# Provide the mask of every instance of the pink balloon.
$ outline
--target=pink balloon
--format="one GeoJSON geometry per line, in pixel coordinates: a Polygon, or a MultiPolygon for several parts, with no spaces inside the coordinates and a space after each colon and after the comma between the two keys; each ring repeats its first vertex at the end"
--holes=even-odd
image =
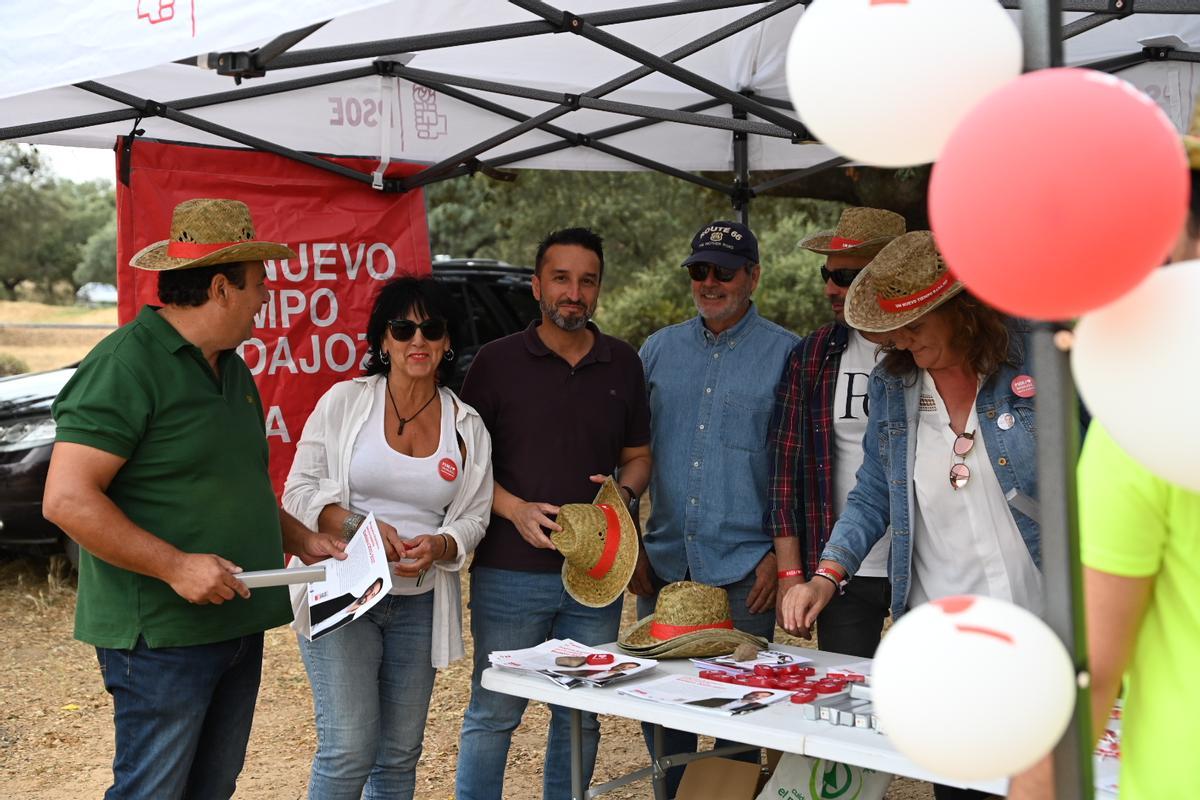
{"type": "Polygon", "coordinates": [[[950,269],[976,296],[1009,314],[1047,320],[1067,319],[1109,303],[1140,282],[1149,271],[1163,263],[1185,222],[1190,184],[1187,163],[1178,132],[1154,102],[1121,79],[1084,69],[1053,69],[1028,73],[992,93],[965,117],[947,143],[930,179],[929,212],[934,235],[950,269]]]}

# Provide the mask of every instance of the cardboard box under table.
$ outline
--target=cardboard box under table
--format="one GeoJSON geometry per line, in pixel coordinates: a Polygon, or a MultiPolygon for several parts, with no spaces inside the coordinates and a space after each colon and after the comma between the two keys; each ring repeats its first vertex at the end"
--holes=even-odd
{"type": "MultiPolygon", "coordinates": [[[[865,767],[888,773],[958,786],[915,765],[892,747],[886,736],[872,730],[805,719],[802,706],[784,700],[752,713],[729,717],[691,708],[663,705],[617,693],[617,686],[628,688],[672,674],[697,675],[697,668],[686,659],[661,661],[656,669],[611,687],[564,689],[539,676],[491,668],[482,673],[482,686],[494,691],[571,708],[572,783],[574,800],[584,800],[639,779],[653,778],[655,800],[665,800],[665,768],[709,756],[709,752],[681,756],[661,752],[661,731],[666,727],[742,743],[748,746],[801,754],[865,767]],[[582,742],[581,713],[585,711],[628,718],[654,724],[657,764],[648,755],[649,766],[589,790],[582,785],[582,742]]],[[[840,666],[858,659],[838,654],[779,645],[772,647],[810,659],[819,670],[840,666]]],[[[1006,792],[1007,780],[968,783],[967,787],[1003,796],[1006,792]]],[[[615,643],[602,647],[618,653],[615,643]]]]}

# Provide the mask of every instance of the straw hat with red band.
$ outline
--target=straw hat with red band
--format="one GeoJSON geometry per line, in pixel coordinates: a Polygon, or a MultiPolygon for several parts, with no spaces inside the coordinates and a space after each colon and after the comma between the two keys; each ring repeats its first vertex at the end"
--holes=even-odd
{"type": "Polygon", "coordinates": [[[615,481],[610,477],[605,481],[592,504],[568,504],[561,506],[556,521],[563,530],[550,534],[556,548],[563,556],[562,581],[568,593],[581,604],[591,607],[605,607],[621,596],[631,577],[636,563],[638,548],[637,532],[627,506],[615,481]]]}
{"type": "Polygon", "coordinates": [[[766,640],[734,628],[725,589],[682,580],[668,585],[659,592],[654,614],[639,621],[617,640],[621,649],[634,655],[655,658],[700,658],[731,654],[740,644],[749,643],[760,649],[767,647],[766,640]]]}
{"type": "Polygon", "coordinates": [[[136,268],[154,271],[183,269],[246,261],[297,258],[296,254],[287,245],[257,240],[248,207],[240,201],[217,199],[193,199],[178,204],[173,212],[169,239],[157,242],[144,248],[132,257],[130,265],[136,268]]]}
{"type": "Polygon", "coordinates": [[[881,209],[858,207],[844,209],[835,230],[818,233],[801,241],[799,247],[825,255],[845,254],[863,256],[875,256],[887,243],[906,232],[905,219],[899,214],[881,209]]]}
{"type": "Polygon", "coordinates": [[[868,266],[861,270],[848,290],[845,303],[845,317],[848,325],[863,332],[887,332],[903,327],[938,307],[962,291],[964,287],[948,270],[935,245],[930,231],[913,231],[899,237],[884,247],[868,266]]]}

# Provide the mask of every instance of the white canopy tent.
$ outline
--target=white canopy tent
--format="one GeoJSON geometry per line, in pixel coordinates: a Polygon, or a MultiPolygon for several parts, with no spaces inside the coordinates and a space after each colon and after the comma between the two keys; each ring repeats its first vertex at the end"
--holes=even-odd
{"type": "MultiPolygon", "coordinates": [[[[435,166],[428,173],[377,188],[399,190],[489,167],[595,170],[657,169],[735,196],[757,171],[794,171],[793,177],[845,162],[811,137],[788,103],[784,68],[787,39],[804,6],[803,0],[683,0],[655,5],[629,5],[621,0],[593,0],[586,11],[571,14],[537,0],[450,0],[438,3],[307,0],[277,14],[273,4],[208,2],[200,19],[193,0],[173,3],[174,18],[151,25],[150,0],[141,0],[135,15],[127,2],[111,1],[80,6],[62,26],[61,3],[0,12],[6,43],[0,58],[0,139],[106,148],[136,125],[149,138],[202,144],[251,146],[293,156],[302,152],[391,158],[435,166]],[[720,183],[697,172],[734,172],[742,182],[720,183]],[[24,33],[50,29],[57,22],[54,38],[24,33]]],[[[1185,128],[1200,81],[1200,20],[1173,13],[1198,4],[1193,0],[1137,0],[1137,15],[1107,14],[1111,0],[1068,1],[1067,62],[1115,70],[1157,100],[1181,129],[1185,128]]],[[[913,87],[914,103],[921,103],[921,87],[913,87]]]]}
{"type": "MultiPolygon", "coordinates": [[[[430,165],[409,179],[375,181],[378,191],[400,191],[455,176],[502,167],[585,170],[655,169],[727,194],[745,215],[755,193],[846,162],[810,136],[787,102],[784,55],[789,34],[808,0],[680,0],[651,5],[595,0],[574,14],[539,0],[443,0],[439,3],[295,0],[282,13],[274,3],[206,0],[201,13],[195,0],[107,0],[71,5],[59,2],[0,6],[0,140],[108,148],[133,129],[151,139],[266,149],[372,185],[372,177],[317,160],[311,153],[381,157],[430,165]],[[755,172],[775,173],[755,185],[755,172]],[[710,174],[732,172],[727,182],[710,174]]],[[[1200,83],[1200,0],[998,0],[1020,19],[1029,69],[1068,63],[1118,73],[1157,101],[1181,131],[1187,127],[1200,83]]],[[[1064,355],[1053,343],[1054,325],[1042,324],[1035,333],[1034,361],[1038,366],[1039,474],[1048,622],[1069,647],[1086,693],[1086,649],[1082,641],[1072,475],[1078,446],[1074,392],[1064,355]]],[[[1057,797],[1091,796],[1088,703],[1079,702],[1072,725],[1055,752],[1057,797]]],[[[853,32],[846,32],[846,58],[854,58],[853,32]]],[[[913,103],[922,103],[921,87],[913,87],[913,103]]]]}

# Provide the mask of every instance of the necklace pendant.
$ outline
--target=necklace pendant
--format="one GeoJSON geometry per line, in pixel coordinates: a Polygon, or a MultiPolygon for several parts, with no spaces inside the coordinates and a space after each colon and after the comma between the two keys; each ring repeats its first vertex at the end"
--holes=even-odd
{"type": "Polygon", "coordinates": [[[397,435],[402,435],[406,424],[407,420],[403,419],[400,419],[398,424],[397,431],[397,435]]]}

